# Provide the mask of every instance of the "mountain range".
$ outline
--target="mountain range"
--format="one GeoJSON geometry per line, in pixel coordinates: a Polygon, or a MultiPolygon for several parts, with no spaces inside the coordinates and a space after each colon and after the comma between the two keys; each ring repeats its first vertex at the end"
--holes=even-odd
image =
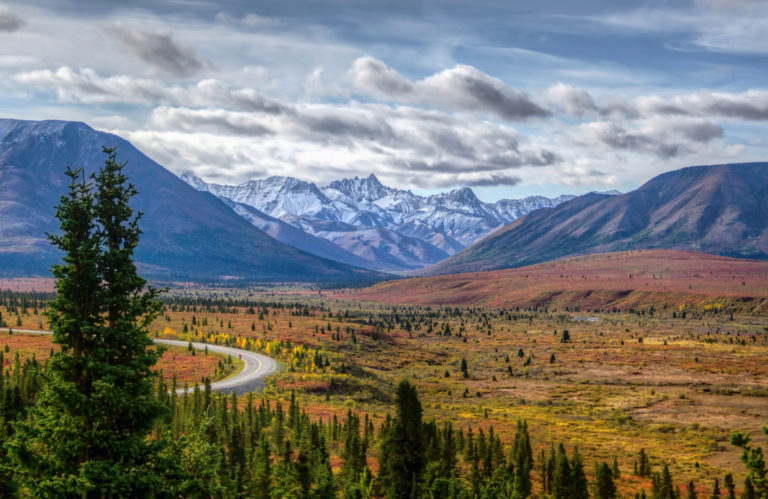
{"type": "Polygon", "coordinates": [[[140,192],[131,204],[144,214],[141,223],[143,234],[135,256],[142,272],[149,277],[169,280],[238,278],[276,281],[349,282],[381,278],[379,274],[305,252],[278,241],[250,223],[219,198],[193,188],[143,154],[128,142],[115,135],[96,131],[83,123],[59,121],[26,121],[2,119],[0,123],[0,275],[9,276],[49,275],[50,265],[61,257],[47,241],[46,234],[58,232],[58,222],[54,217],[54,207],[67,187],[64,172],[67,166],[83,166],[90,174],[104,162],[103,146],[117,147],[118,160],[127,162],[125,172],[140,192]]]}
{"type": "Polygon", "coordinates": [[[208,183],[188,173],[177,177],[118,136],[94,130],[83,123],[59,121],[0,120],[0,276],[48,276],[50,265],[61,257],[49,243],[45,234],[59,231],[53,209],[67,189],[64,171],[68,165],[84,167],[90,174],[106,159],[101,147],[117,147],[118,160],[127,162],[125,171],[139,192],[132,205],[142,213],[142,240],[135,255],[143,273],[154,280],[219,280],[235,278],[246,280],[356,283],[383,279],[387,273],[447,274],[519,267],[569,256],[643,249],[689,250],[739,258],[768,259],[768,162],[689,167],[660,175],[629,193],[590,193],[580,196],[540,197],[484,203],[468,188],[426,196],[382,185],[374,175],[337,180],[323,187],[291,177],[272,177],[249,181],[237,186],[208,183]]]}
{"type": "Polygon", "coordinates": [[[336,180],[323,187],[296,178],[276,176],[248,181],[239,185],[223,185],[205,182],[188,171],[180,177],[198,190],[211,193],[225,201],[241,216],[279,240],[318,255],[370,269],[393,272],[419,269],[443,260],[521,216],[541,208],[555,206],[574,197],[565,195],[553,199],[537,196],[517,200],[507,199],[492,203],[484,203],[467,187],[429,196],[420,196],[409,191],[384,186],[373,173],[367,177],[336,180]]]}
{"type": "Polygon", "coordinates": [[[554,207],[534,211],[444,261],[426,269],[425,274],[449,274],[518,267],[569,256],[642,249],[665,249],[688,250],[733,257],[755,259],[768,259],[768,162],[688,167],[659,175],[635,190],[622,195],[586,194],[554,207]]]}

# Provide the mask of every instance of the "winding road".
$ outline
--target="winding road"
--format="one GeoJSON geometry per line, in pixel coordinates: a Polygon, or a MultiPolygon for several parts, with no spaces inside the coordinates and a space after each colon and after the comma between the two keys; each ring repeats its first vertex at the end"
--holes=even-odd
{"type": "MultiPolygon", "coordinates": [[[[228,393],[234,392],[240,395],[264,386],[262,379],[278,371],[279,367],[277,361],[264,355],[249,351],[220,345],[192,342],[192,347],[199,350],[203,350],[207,347],[208,351],[228,355],[239,358],[244,364],[243,369],[229,378],[211,383],[211,389],[228,393]]],[[[188,341],[163,339],[155,338],[154,343],[185,347],[189,345],[188,341]]],[[[15,333],[51,335],[51,331],[45,331],[10,328],[15,333]]],[[[182,393],[186,390],[180,387],[176,393],[182,393]]],[[[9,328],[0,328],[0,331],[9,331],[9,328]]],[[[186,389],[192,391],[194,387],[186,389]]]]}

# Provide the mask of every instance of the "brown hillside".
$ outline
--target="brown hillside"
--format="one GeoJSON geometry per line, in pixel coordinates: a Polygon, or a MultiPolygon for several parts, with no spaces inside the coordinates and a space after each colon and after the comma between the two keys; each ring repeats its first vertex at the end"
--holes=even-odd
{"type": "Polygon", "coordinates": [[[641,250],[574,257],[513,269],[417,278],[384,282],[364,289],[345,292],[346,299],[351,294],[357,299],[390,303],[422,305],[434,304],[451,305],[481,305],[497,307],[552,307],[588,310],[609,308],[626,309],[653,306],[657,308],[674,307],[685,304],[702,304],[717,301],[724,305],[764,311],[768,308],[768,262],[724,257],[700,253],[670,250],[641,250]]]}
{"type": "Polygon", "coordinates": [[[452,274],[520,267],[572,256],[634,250],[665,249],[702,252],[732,257],[768,260],[768,162],[689,167],[665,173],[652,179],[638,189],[621,195],[587,194],[553,207],[536,210],[449,258],[422,271],[422,275],[452,274]]]}

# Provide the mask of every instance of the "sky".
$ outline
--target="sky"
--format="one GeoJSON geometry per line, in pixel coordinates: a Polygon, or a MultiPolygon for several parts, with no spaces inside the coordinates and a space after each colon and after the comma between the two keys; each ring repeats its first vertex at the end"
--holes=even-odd
{"type": "Polygon", "coordinates": [[[77,120],[124,137],[175,174],[190,171],[208,181],[230,184],[273,175],[293,176],[323,185],[334,179],[375,174],[384,184],[426,194],[469,185],[482,200],[634,189],[660,173],[692,165],[768,161],[768,0],[615,1],[363,0],[232,1],[182,0],[31,0],[0,3],[0,118],[77,120]]]}

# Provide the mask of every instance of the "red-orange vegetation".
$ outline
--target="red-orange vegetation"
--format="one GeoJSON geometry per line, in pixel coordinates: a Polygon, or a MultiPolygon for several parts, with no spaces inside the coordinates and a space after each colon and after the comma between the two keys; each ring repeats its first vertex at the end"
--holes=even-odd
{"type": "Polygon", "coordinates": [[[221,357],[213,355],[204,355],[203,352],[197,351],[194,356],[192,352],[182,349],[169,349],[159,360],[155,366],[157,370],[161,371],[166,382],[170,382],[175,374],[177,379],[177,385],[181,388],[185,382],[191,387],[194,383],[201,383],[201,380],[205,377],[213,378],[219,361],[221,357]]]}
{"type": "MultiPolygon", "coordinates": [[[[194,354],[181,347],[171,347],[165,352],[156,365],[156,370],[161,370],[165,379],[169,383],[175,373],[180,388],[185,382],[190,385],[201,382],[202,377],[214,378],[219,360],[223,358],[212,354],[207,356],[202,352],[198,351],[194,354]]],[[[0,332],[0,349],[5,350],[6,344],[9,352],[4,355],[5,368],[10,367],[14,360],[14,356],[17,351],[22,361],[33,356],[39,361],[43,362],[49,357],[51,349],[58,350],[58,346],[51,341],[51,336],[15,332],[17,333],[0,332]]]]}
{"type": "Polygon", "coordinates": [[[378,302],[425,305],[480,305],[496,307],[543,307],[593,309],[615,308],[621,310],[651,306],[655,307],[704,304],[715,298],[768,309],[768,262],[730,258],[693,252],[666,250],[645,250],[602,254],[568,258],[515,269],[417,278],[389,281],[359,290],[336,292],[339,297],[378,302]]]}

